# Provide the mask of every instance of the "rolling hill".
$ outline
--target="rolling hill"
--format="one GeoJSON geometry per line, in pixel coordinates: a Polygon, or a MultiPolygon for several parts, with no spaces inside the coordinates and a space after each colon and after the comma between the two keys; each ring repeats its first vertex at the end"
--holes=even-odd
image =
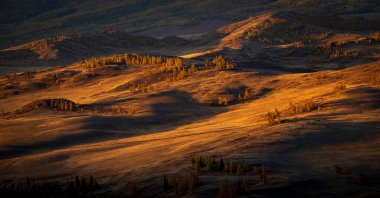
{"type": "Polygon", "coordinates": [[[125,0],[121,1],[113,0],[109,1],[87,0],[83,1],[63,0],[56,1],[38,0],[29,1],[23,0],[5,0],[0,3],[0,39],[2,48],[13,46],[39,39],[60,35],[94,32],[101,32],[110,29],[117,29],[129,32],[133,32],[145,30],[156,27],[172,25],[180,26],[200,23],[208,19],[220,19],[239,20],[244,19],[250,16],[255,16],[264,12],[271,12],[281,10],[293,10],[306,13],[353,14],[360,13],[375,13],[379,11],[379,4],[377,1],[365,0],[336,0],[332,1],[314,0],[298,0],[290,2],[279,0],[242,0],[234,1],[230,0],[221,2],[216,0],[198,1],[200,0],[161,0],[157,1],[145,0],[125,0]]]}
{"type": "MultiPolygon", "coordinates": [[[[132,34],[119,30],[109,30],[97,33],[77,34],[53,37],[34,41],[17,46],[4,49],[0,51],[0,66],[6,69],[1,73],[6,74],[13,71],[36,68],[54,66],[62,66],[95,56],[106,56],[114,54],[127,53],[179,56],[186,58],[212,59],[217,54],[223,54],[231,59],[238,59],[239,63],[258,62],[284,67],[298,67],[312,69],[322,69],[353,65],[360,63],[370,62],[377,59],[379,34],[372,30],[359,31],[354,29],[361,29],[363,24],[368,28],[376,29],[377,25],[369,23],[357,23],[355,18],[329,21],[342,28],[338,30],[333,27],[326,27],[322,23],[317,24],[312,20],[307,20],[310,15],[293,12],[277,12],[263,14],[217,28],[210,32],[201,34],[194,37],[185,37],[169,36],[158,38],[136,34],[132,34]]],[[[164,26],[159,30],[152,30],[152,32],[166,32],[164,26]]],[[[197,30],[197,26],[187,29],[193,33],[197,30]]],[[[152,35],[152,33],[146,32],[145,34],[152,35]]]]}
{"type": "Polygon", "coordinates": [[[224,181],[235,182],[242,178],[250,182],[248,191],[261,196],[277,196],[286,192],[298,196],[338,196],[346,194],[378,196],[379,174],[377,155],[379,147],[379,78],[379,61],[342,70],[307,73],[286,72],[276,69],[261,69],[248,65],[241,69],[204,69],[200,66],[198,71],[182,79],[172,80],[171,72],[159,71],[160,65],[129,66],[117,65],[105,65],[92,72],[80,65],[8,76],[0,78],[2,98],[0,105],[3,117],[0,123],[1,139],[0,146],[0,176],[5,181],[23,181],[26,176],[36,178],[36,182],[52,178],[59,181],[66,181],[76,175],[93,175],[102,186],[100,194],[116,192],[132,196],[149,197],[153,195],[162,197],[175,196],[176,190],[161,191],[162,177],[185,176],[192,171],[191,158],[211,156],[238,163],[247,163],[249,170],[237,173],[232,169],[225,173],[201,168],[198,176],[199,182],[190,192],[179,190],[179,195],[216,196],[224,181]],[[260,181],[259,176],[251,176],[251,166],[265,166],[270,184],[260,181]],[[267,113],[276,109],[281,113],[281,124],[268,125],[267,113]],[[299,106],[294,110],[291,104],[299,106]],[[148,87],[142,89],[141,84],[148,87]]]}
{"type": "Polygon", "coordinates": [[[5,46],[0,53],[0,197],[9,197],[233,197],[380,197],[380,179],[380,55],[379,2],[367,0],[305,0],[287,1],[283,0],[227,1],[205,0],[116,1],[86,0],[82,1],[64,0],[53,1],[39,0],[29,4],[25,0],[11,1],[1,1],[1,46],[5,46]]]}

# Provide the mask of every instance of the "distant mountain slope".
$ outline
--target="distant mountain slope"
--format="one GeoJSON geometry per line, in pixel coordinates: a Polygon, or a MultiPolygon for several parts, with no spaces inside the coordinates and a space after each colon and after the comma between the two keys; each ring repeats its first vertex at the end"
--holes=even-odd
{"type": "Polygon", "coordinates": [[[10,66],[25,65],[34,66],[70,64],[79,60],[95,56],[107,55],[115,53],[136,52],[159,54],[161,53],[170,54],[168,50],[172,51],[188,43],[188,41],[174,36],[160,39],[144,36],[131,35],[125,32],[117,30],[110,30],[100,33],[77,34],[64,36],[60,36],[37,40],[3,50],[0,51],[0,65],[5,66],[5,65],[10,66]]]}
{"type": "MultiPolygon", "coordinates": [[[[0,66],[6,67],[19,66],[50,66],[69,65],[81,59],[85,59],[95,56],[130,53],[178,56],[185,58],[213,59],[217,53],[225,56],[232,60],[237,60],[241,63],[256,61],[256,62],[286,66],[292,66],[297,65],[301,68],[309,67],[315,69],[337,68],[343,65],[350,65],[377,60],[379,39],[378,38],[379,33],[368,32],[364,27],[373,28],[380,28],[380,25],[372,24],[365,20],[360,21],[349,19],[330,17],[335,20],[327,20],[323,23],[312,19],[311,15],[293,12],[277,12],[263,14],[221,27],[209,33],[189,39],[172,36],[157,38],[133,34],[118,30],[109,30],[102,32],[65,35],[36,40],[12,47],[0,51],[0,66]],[[341,28],[336,30],[336,26],[341,28]],[[335,26],[330,27],[331,23],[335,26]],[[330,63],[328,65],[322,63],[330,63]]],[[[151,30],[160,33],[160,28],[164,33],[171,29],[168,26],[151,30]]],[[[328,16],[320,14],[319,17],[328,16]]]]}
{"type": "Polygon", "coordinates": [[[19,44],[36,39],[48,37],[56,35],[100,31],[111,28],[121,29],[129,32],[145,30],[150,28],[171,25],[184,25],[195,24],[208,19],[222,19],[237,20],[253,16],[266,11],[293,9],[305,12],[311,11],[316,12],[323,12],[340,14],[345,13],[374,12],[379,11],[379,2],[371,0],[335,0],[331,1],[317,0],[297,0],[293,1],[279,0],[227,0],[222,2],[217,0],[122,0],[109,0],[105,1],[95,0],[85,0],[81,1],[67,0],[50,1],[46,0],[4,0],[0,2],[0,47],[3,48],[19,44]]]}

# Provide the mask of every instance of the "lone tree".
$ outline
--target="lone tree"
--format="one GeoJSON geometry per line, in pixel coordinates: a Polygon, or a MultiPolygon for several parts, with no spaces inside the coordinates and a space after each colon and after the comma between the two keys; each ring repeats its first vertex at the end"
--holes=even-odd
{"type": "Polygon", "coordinates": [[[163,180],[163,190],[164,190],[166,191],[170,189],[170,185],[167,179],[165,174],[164,173],[163,180]]]}

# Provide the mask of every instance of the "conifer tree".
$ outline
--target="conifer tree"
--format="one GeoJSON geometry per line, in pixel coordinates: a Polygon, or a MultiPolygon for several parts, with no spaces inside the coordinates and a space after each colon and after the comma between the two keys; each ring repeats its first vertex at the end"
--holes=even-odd
{"type": "Polygon", "coordinates": [[[165,174],[164,173],[163,180],[163,188],[165,191],[170,189],[170,186],[165,174]]]}
{"type": "Polygon", "coordinates": [[[243,99],[246,100],[249,98],[250,94],[248,89],[245,89],[244,95],[243,99]]]}

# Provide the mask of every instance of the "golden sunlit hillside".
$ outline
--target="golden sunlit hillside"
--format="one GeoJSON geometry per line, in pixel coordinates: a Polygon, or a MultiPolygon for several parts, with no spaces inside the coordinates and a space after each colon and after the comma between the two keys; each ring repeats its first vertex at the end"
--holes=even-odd
{"type": "Polygon", "coordinates": [[[29,6],[22,0],[3,2],[0,37],[8,39],[1,42],[0,65],[0,197],[7,197],[250,197],[380,197],[380,59],[379,4],[371,1],[278,1],[239,1],[240,5],[227,1],[119,1],[114,5],[107,1],[31,1],[29,6]],[[10,28],[17,24],[25,28],[25,32],[10,28]],[[223,11],[227,14],[223,17],[218,11],[223,11]],[[154,22],[148,16],[158,18],[154,22]],[[35,33],[27,37],[27,32],[35,33]]]}

